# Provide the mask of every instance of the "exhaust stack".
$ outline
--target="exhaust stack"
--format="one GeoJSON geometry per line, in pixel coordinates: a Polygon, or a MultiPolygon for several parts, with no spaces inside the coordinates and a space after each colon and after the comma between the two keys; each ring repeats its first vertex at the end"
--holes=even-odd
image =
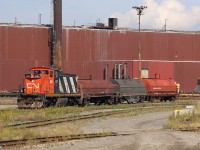
{"type": "Polygon", "coordinates": [[[122,64],[118,64],[118,79],[121,79],[121,68],[122,64]]]}
{"type": "Polygon", "coordinates": [[[62,69],[62,0],[53,0],[54,16],[53,34],[53,48],[51,66],[56,68],[58,69],[62,69]]]}
{"type": "Polygon", "coordinates": [[[117,79],[117,64],[115,64],[114,69],[114,79],[117,79]]]}
{"type": "Polygon", "coordinates": [[[127,63],[125,63],[124,68],[124,76],[127,76],[127,63]]]}

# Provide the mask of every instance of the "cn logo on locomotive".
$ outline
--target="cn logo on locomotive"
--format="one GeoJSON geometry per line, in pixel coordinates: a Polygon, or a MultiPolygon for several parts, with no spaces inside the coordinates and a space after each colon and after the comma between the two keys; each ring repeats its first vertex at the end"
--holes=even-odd
{"type": "Polygon", "coordinates": [[[39,82],[37,85],[34,83],[27,83],[27,88],[29,88],[29,89],[34,87],[38,89],[39,89],[39,82]]]}

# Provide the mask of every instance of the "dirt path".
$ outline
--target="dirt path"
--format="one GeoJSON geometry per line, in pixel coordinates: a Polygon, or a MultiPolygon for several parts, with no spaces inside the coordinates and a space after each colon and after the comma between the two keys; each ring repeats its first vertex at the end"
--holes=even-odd
{"type": "Polygon", "coordinates": [[[82,140],[67,142],[60,145],[53,146],[48,148],[40,147],[40,149],[45,149],[58,150],[62,149],[77,150],[198,150],[198,143],[200,143],[200,133],[190,132],[180,132],[168,130],[162,130],[162,126],[166,123],[167,119],[171,113],[169,112],[156,112],[158,113],[153,113],[142,115],[130,117],[120,118],[115,117],[107,119],[96,119],[83,125],[82,129],[85,133],[102,132],[106,132],[111,131],[121,133],[130,133],[133,135],[124,136],[110,137],[94,139],[82,140]]]}

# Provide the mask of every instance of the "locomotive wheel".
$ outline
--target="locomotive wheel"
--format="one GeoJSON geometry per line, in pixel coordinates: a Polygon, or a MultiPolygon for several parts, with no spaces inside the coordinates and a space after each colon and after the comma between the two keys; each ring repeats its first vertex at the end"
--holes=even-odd
{"type": "Polygon", "coordinates": [[[58,98],[55,105],[57,107],[63,107],[67,105],[68,103],[68,99],[66,98],[58,98]]]}
{"type": "Polygon", "coordinates": [[[176,99],[176,97],[174,97],[170,100],[173,101],[177,100],[176,99]]]}
{"type": "Polygon", "coordinates": [[[111,105],[113,104],[113,100],[112,99],[108,99],[107,101],[106,99],[106,104],[111,105]]]}
{"type": "Polygon", "coordinates": [[[43,106],[43,100],[41,99],[34,99],[34,100],[30,98],[26,99],[19,99],[17,100],[17,104],[19,109],[33,109],[42,108],[43,106]]]}
{"type": "Polygon", "coordinates": [[[35,109],[39,108],[42,108],[43,106],[43,101],[41,100],[36,100],[35,102],[34,100],[31,106],[31,108],[37,108],[35,109]]]}
{"type": "Polygon", "coordinates": [[[165,100],[162,98],[161,97],[160,102],[163,102],[165,100]]]}
{"type": "Polygon", "coordinates": [[[88,99],[84,99],[83,104],[84,102],[84,106],[89,106],[90,104],[90,103],[88,99]]]}
{"type": "Polygon", "coordinates": [[[50,106],[52,104],[47,100],[46,99],[43,103],[43,107],[45,108],[50,106]]]}
{"type": "Polygon", "coordinates": [[[30,101],[27,100],[22,98],[18,98],[20,99],[17,99],[17,104],[19,109],[30,109],[31,107],[32,102],[31,104],[30,101]]]}

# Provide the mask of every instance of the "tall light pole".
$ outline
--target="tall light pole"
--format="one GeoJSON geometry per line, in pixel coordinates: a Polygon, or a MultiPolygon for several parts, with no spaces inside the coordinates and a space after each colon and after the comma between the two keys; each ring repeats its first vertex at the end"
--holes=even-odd
{"type": "Polygon", "coordinates": [[[140,25],[141,15],[143,15],[143,12],[145,8],[146,10],[147,6],[134,6],[131,8],[136,9],[137,13],[137,14],[139,17],[139,26],[138,41],[138,60],[139,58],[138,62],[139,60],[138,65],[139,65],[138,68],[139,68],[138,73],[139,79],[141,79],[141,40],[140,25]]]}
{"type": "Polygon", "coordinates": [[[38,14],[38,24],[41,25],[41,22],[42,14],[38,14]]]}
{"type": "Polygon", "coordinates": [[[19,18],[15,17],[15,24],[17,24],[17,19],[19,18]]]}
{"type": "Polygon", "coordinates": [[[167,29],[167,20],[169,19],[165,19],[165,32],[167,29]]]}

